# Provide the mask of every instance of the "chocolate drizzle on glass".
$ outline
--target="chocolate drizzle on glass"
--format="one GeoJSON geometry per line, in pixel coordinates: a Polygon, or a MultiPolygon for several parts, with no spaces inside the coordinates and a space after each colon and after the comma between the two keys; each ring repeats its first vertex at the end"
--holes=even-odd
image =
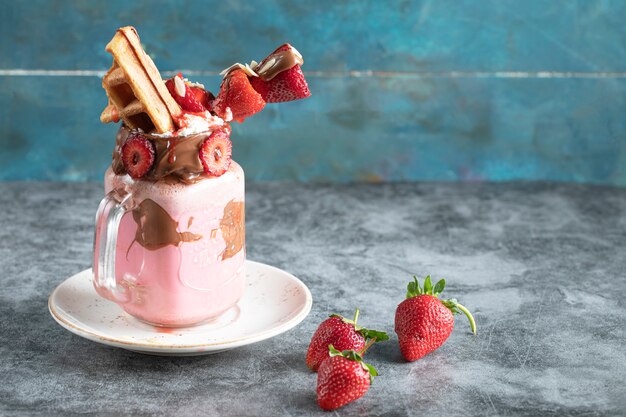
{"type": "MultiPolygon", "coordinates": [[[[192,242],[200,240],[203,236],[189,231],[179,232],[179,223],[174,220],[162,206],[150,199],[145,199],[132,210],[132,217],[137,226],[134,242],[149,250],[157,250],[169,245],[178,246],[185,242],[192,242]]],[[[224,208],[223,216],[220,222],[220,227],[225,244],[225,248],[222,254],[222,261],[234,256],[244,248],[245,240],[245,215],[244,202],[231,200],[224,208]]],[[[187,223],[189,228],[193,220],[192,216],[187,223]]],[[[215,238],[214,232],[209,238],[215,238]]],[[[132,243],[128,250],[132,247],[132,243]]]]}
{"type": "Polygon", "coordinates": [[[225,206],[222,220],[220,222],[220,227],[226,246],[221,259],[224,260],[232,257],[240,251],[244,247],[245,233],[245,213],[244,202],[231,201],[225,206]]]}
{"type": "Polygon", "coordinates": [[[192,242],[202,239],[202,235],[195,234],[189,231],[183,232],[178,231],[178,223],[157,203],[150,199],[145,199],[136,207],[132,211],[132,215],[134,220],[137,225],[137,230],[135,236],[135,241],[148,250],[156,250],[169,245],[177,246],[183,242],[192,242]]]}

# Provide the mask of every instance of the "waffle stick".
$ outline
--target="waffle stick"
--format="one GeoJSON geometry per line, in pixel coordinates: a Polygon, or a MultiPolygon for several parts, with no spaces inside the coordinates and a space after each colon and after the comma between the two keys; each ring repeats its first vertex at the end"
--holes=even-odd
{"type": "Polygon", "coordinates": [[[181,115],[181,108],[170,95],[153,61],[145,54],[136,31],[131,27],[125,27],[118,30],[111,42],[106,46],[106,50],[112,54],[114,59],[112,66],[103,78],[102,83],[110,102],[101,115],[101,121],[105,123],[116,122],[122,119],[129,128],[139,128],[146,132],[156,131],[160,133],[175,130],[174,119],[181,115]]]}

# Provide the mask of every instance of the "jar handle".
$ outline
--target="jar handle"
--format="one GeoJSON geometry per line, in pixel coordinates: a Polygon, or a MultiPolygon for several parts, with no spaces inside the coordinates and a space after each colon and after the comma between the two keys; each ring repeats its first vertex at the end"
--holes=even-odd
{"type": "Polygon", "coordinates": [[[115,267],[117,242],[120,223],[124,214],[130,210],[131,194],[129,193],[122,195],[115,191],[111,191],[100,202],[95,221],[96,223],[94,239],[93,280],[94,285],[100,294],[111,300],[120,303],[128,302],[128,296],[126,288],[117,284],[115,267]]]}

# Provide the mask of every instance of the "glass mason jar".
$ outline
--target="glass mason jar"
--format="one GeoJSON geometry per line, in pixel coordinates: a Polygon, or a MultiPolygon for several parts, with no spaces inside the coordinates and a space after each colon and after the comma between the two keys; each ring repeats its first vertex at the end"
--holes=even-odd
{"type": "Polygon", "coordinates": [[[234,306],[243,294],[245,283],[245,240],[244,171],[234,160],[225,174],[215,178],[204,173],[197,153],[201,144],[211,132],[179,137],[143,135],[154,143],[156,154],[154,166],[145,178],[134,179],[124,172],[120,154],[121,148],[131,131],[123,126],[118,133],[112,166],[106,171],[104,183],[105,195],[97,211],[94,247],[94,286],[101,296],[115,302],[129,314],[141,320],[158,326],[177,327],[197,324],[217,316],[234,306]]]}

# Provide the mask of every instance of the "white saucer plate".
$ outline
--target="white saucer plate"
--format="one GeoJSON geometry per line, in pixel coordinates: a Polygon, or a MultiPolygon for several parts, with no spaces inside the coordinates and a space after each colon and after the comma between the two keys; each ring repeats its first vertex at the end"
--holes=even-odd
{"type": "Polygon", "coordinates": [[[126,313],[116,304],[100,297],[93,288],[91,269],[85,270],[67,279],[56,288],[49,297],[48,306],[53,318],[62,326],[74,334],[99,343],[147,354],[184,356],[216,353],[261,341],[288,331],[300,323],[309,314],[312,304],[312,296],[307,286],[294,276],[280,269],[258,262],[246,261],[247,289],[238,304],[214,320],[197,326],[184,328],[158,328],[139,321],[126,313]]]}

